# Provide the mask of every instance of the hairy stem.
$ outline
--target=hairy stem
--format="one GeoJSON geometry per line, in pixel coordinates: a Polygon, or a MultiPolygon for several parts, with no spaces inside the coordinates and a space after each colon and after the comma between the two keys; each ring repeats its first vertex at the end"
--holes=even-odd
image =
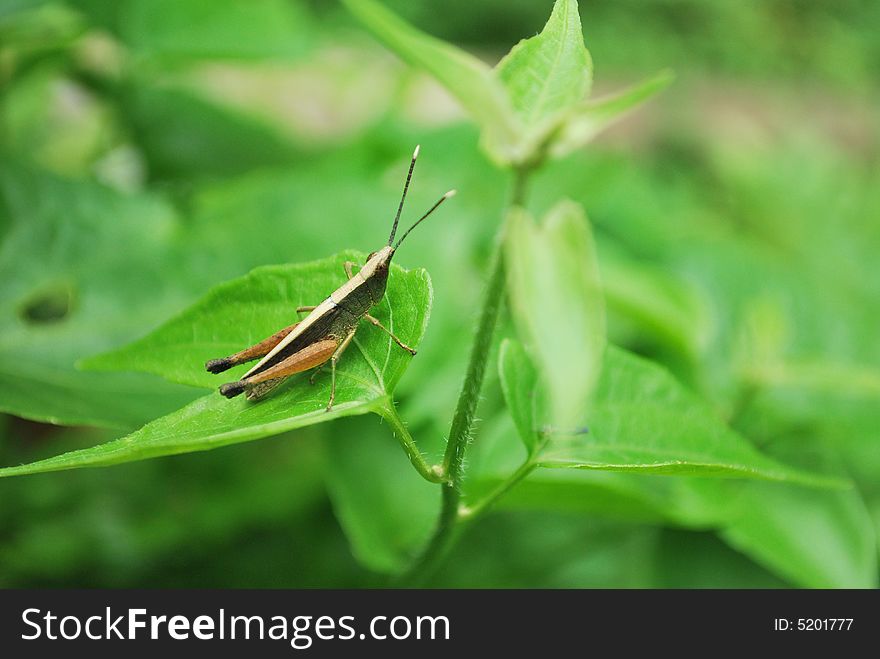
{"type": "MultiPolygon", "coordinates": [[[[458,524],[463,474],[463,465],[484,378],[495,328],[504,295],[505,270],[503,252],[503,240],[506,223],[505,219],[496,238],[491,261],[491,269],[479,322],[472,346],[465,378],[453,418],[441,471],[443,477],[441,510],[434,533],[421,556],[417,558],[403,579],[408,583],[416,583],[430,576],[454,543],[461,530],[458,524]]],[[[510,206],[521,206],[524,202],[529,169],[518,169],[515,173],[510,206]]]]}
{"type": "Polygon", "coordinates": [[[442,488],[442,507],[434,533],[424,552],[411,568],[409,578],[421,580],[429,576],[443,558],[457,535],[456,528],[461,491],[463,462],[483,381],[491,343],[503,293],[504,271],[501,251],[497,246],[493,267],[477,332],[472,348],[466,377],[460,395],[453,420],[441,471],[444,477],[442,488]]]}
{"type": "Polygon", "coordinates": [[[420,475],[427,480],[434,483],[444,483],[445,479],[439,467],[430,465],[426,460],[399,415],[396,408],[392,402],[388,402],[377,411],[390,425],[394,434],[413,466],[420,475]]]}

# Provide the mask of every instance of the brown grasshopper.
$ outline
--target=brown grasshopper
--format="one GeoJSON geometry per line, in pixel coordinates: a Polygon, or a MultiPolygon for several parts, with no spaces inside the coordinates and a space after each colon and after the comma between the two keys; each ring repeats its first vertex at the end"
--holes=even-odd
{"type": "Polygon", "coordinates": [[[259,400],[290,376],[317,367],[309,381],[313,383],[318,373],[329,360],[331,368],[331,391],[326,410],[331,411],[335,396],[337,362],[353,339],[361,320],[366,320],[387,333],[403,349],[415,356],[416,351],[404,343],[367,312],[381,301],[385,294],[390,264],[396,250],[413,229],[456,192],[448,191],[392,245],[419,151],[418,145],[413,154],[403,191],[387,245],[369,255],[363,267],[355,274],[352,269],[356,264],[350,261],[345,262],[344,267],[348,280],[317,306],[301,306],[296,309],[296,313],[309,312],[303,320],[283,329],[260,342],[228,357],[208,361],[205,366],[210,373],[220,373],[234,366],[259,358],[263,358],[239,380],[220,386],[220,393],[230,399],[244,392],[249,400],[259,400]]]}

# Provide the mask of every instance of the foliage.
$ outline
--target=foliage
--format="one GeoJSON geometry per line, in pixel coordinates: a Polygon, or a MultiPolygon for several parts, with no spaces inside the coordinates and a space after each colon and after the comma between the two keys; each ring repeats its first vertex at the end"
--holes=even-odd
{"type": "Polygon", "coordinates": [[[876,128],[860,120],[858,100],[844,92],[817,117],[793,114],[810,93],[785,66],[813,61],[808,77],[847,88],[837,60],[868,81],[871,47],[844,7],[833,10],[849,41],[808,10],[796,20],[829,37],[821,56],[777,46],[778,59],[747,55],[739,41],[773,21],[759,4],[592,5],[583,32],[576,0],[537,3],[452,3],[442,17],[427,3],[396,3],[406,20],[377,0],[342,0],[346,10],[314,12],[298,2],[266,2],[244,13],[234,2],[21,2],[0,12],[0,291],[0,410],[0,476],[60,472],[0,481],[8,505],[0,514],[0,585],[381,585],[391,578],[440,586],[748,586],[869,587],[877,584],[879,350],[873,338],[880,282],[870,264],[880,239],[870,219],[880,213],[876,128]],[[300,376],[263,402],[228,401],[212,390],[227,378],[203,372],[204,360],[235,351],[295,321],[294,307],[318,302],[343,281],[342,262],[382,245],[412,145],[423,144],[406,214],[414,214],[451,186],[461,193],[402,246],[377,317],[420,352],[414,359],[366,323],[342,361],[336,407],[327,415],[328,378],[300,376]],[[363,116],[322,139],[309,123],[314,107],[368,71],[380,93],[362,98],[363,116]],[[465,48],[422,32],[413,23],[468,41],[466,16],[502,10],[521,35],[545,28],[503,54],[513,35],[465,48]],[[680,81],[632,121],[620,121],[673,81],[667,69],[617,93],[607,81],[676,65],[680,81]],[[350,15],[412,68],[398,67],[357,31],[350,15]],[[479,130],[443,116],[444,94],[454,100],[479,130]],[[715,23],[736,27],[713,42],[696,36],[715,23]],[[687,24],[676,43],[667,29],[672,9],[687,24]],[[713,80],[711,67],[750,77],[733,83],[713,80]],[[775,76],[778,91],[747,82],[775,76]],[[271,436],[279,439],[234,448],[228,445],[271,436]],[[224,446],[223,451],[144,461],[224,446]]]}
{"type": "Polygon", "coordinates": [[[590,406],[590,396],[602,369],[602,360],[606,342],[605,311],[593,238],[581,207],[575,203],[563,200],[547,213],[540,227],[521,209],[512,210],[505,244],[510,304],[518,334],[524,338],[539,367],[551,407],[548,419],[534,419],[531,424],[534,429],[541,423],[550,423],[559,428],[573,428],[590,406]]]}

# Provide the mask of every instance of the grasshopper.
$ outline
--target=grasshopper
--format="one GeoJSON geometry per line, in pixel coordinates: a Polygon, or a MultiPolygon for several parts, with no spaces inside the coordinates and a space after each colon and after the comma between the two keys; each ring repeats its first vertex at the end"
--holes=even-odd
{"type": "Polygon", "coordinates": [[[220,373],[234,366],[261,358],[240,380],[222,385],[218,391],[229,399],[245,392],[248,400],[257,400],[265,396],[290,376],[314,368],[310,381],[312,384],[319,371],[330,361],[331,391],[326,411],[332,410],[336,388],[336,367],[338,361],[352,341],[361,321],[366,320],[388,334],[400,348],[415,356],[416,352],[367,312],[385,296],[390,264],[396,250],[413,229],[436,210],[444,201],[455,194],[455,190],[450,190],[410,227],[397,242],[393,243],[419,151],[418,145],[413,154],[400,201],[387,245],[369,255],[365,263],[356,274],[353,270],[356,263],[347,260],[343,267],[348,280],[317,306],[301,306],[296,309],[297,313],[309,312],[303,320],[287,327],[258,343],[228,357],[210,360],[204,365],[210,373],[220,373]]]}

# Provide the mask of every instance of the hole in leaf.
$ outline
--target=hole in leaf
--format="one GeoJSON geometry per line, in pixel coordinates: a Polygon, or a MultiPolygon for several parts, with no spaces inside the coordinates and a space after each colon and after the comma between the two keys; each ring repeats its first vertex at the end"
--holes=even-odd
{"type": "Polygon", "coordinates": [[[74,304],[74,292],[72,286],[65,284],[60,284],[40,291],[24,302],[20,310],[21,318],[31,324],[47,324],[61,322],[70,315],[74,304]]]}

